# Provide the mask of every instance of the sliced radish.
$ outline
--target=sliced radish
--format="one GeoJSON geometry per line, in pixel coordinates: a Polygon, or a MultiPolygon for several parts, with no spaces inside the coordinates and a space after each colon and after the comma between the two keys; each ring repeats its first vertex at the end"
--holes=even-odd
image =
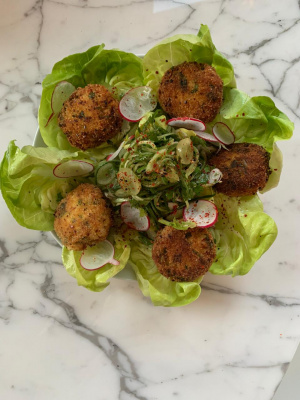
{"type": "Polygon", "coordinates": [[[223,174],[222,173],[218,168],[214,168],[214,169],[210,171],[209,176],[208,183],[212,185],[213,185],[220,182],[222,178],[223,174]]]}
{"type": "Polygon", "coordinates": [[[137,208],[130,205],[130,202],[126,201],[121,204],[121,217],[123,220],[129,227],[138,231],[147,231],[150,227],[150,220],[148,216],[141,216],[140,213],[140,209],[137,208]]]}
{"type": "Polygon", "coordinates": [[[65,162],[57,164],[54,168],[53,171],[54,176],[58,177],[59,178],[66,178],[82,176],[88,175],[94,170],[94,166],[90,163],[85,161],[79,160],[70,160],[65,162]]]}
{"type": "Polygon", "coordinates": [[[122,117],[131,122],[135,122],[140,120],[146,113],[154,110],[157,104],[157,100],[153,94],[151,88],[147,86],[140,86],[130,90],[124,95],[119,104],[119,110],[122,117]]]}
{"type": "Polygon", "coordinates": [[[214,203],[207,200],[198,200],[189,204],[189,207],[185,207],[183,211],[183,217],[185,221],[191,221],[195,223],[197,227],[206,228],[211,226],[215,224],[217,220],[218,216],[218,212],[217,208],[214,203]]]}
{"type": "Polygon", "coordinates": [[[106,161],[112,161],[117,157],[124,146],[124,145],[126,141],[125,141],[121,142],[121,143],[119,147],[115,152],[111,154],[106,157],[106,161]]]}
{"type": "Polygon", "coordinates": [[[107,240],[105,240],[92,247],[88,247],[87,249],[82,252],[80,259],[80,264],[85,270],[92,271],[96,270],[102,267],[107,264],[120,265],[119,261],[114,259],[114,248],[112,244],[107,240]]]}
{"type": "Polygon", "coordinates": [[[47,126],[53,117],[55,115],[59,113],[62,108],[63,104],[70,96],[76,89],[75,86],[70,83],[66,81],[60,81],[55,87],[52,94],[51,101],[51,106],[52,112],[46,124],[46,126],[47,126]]]}
{"type": "Polygon", "coordinates": [[[106,157],[106,161],[111,161],[115,159],[119,154],[122,149],[127,142],[134,139],[134,137],[136,136],[132,135],[129,137],[120,144],[119,147],[114,153],[110,154],[106,157]]]}
{"type": "Polygon", "coordinates": [[[173,118],[167,121],[167,125],[178,128],[184,128],[189,130],[200,131],[204,131],[206,128],[205,124],[201,120],[193,118],[185,117],[182,117],[178,118],[173,118]]]}
{"type": "Polygon", "coordinates": [[[225,145],[229,145],[233,143],[234,143],[235,139],[234,133],[231,130],[225,123],[221,122],[216,122],[212,129],[213,134],[215,137],[221,144],[225,145]]]}
{"type": "Polygon", "coordinates": [[[195,130],[195,134],[202,139],[210,142],[218,142],[218,141],[215,136],[211,134],[206,132],[196,131],[195,130]]]}

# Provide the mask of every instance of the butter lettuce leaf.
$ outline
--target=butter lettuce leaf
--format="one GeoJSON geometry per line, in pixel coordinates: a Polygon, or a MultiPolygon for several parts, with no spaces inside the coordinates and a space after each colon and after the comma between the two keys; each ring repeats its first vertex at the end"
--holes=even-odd
{"type": "Polygon", "coordinates": [[[130,246],[128,242],[123,240],[119,235],[110,233],[109,238],[108,238],[114,246],[115,251],[114,258],[121,263],[118,265],[107,264],[99,269],[94,271],[86,271],[80,264],[80,258],[82,254],[82,251],[77,251],[69,250],[65,247],[63,247],[62,256],[63,263],[68,273],[77,280],[78,285],[86,288],[92,291],[100,292],[106,288],[109,284],[108,280],[123,270],[127,263],[130,253],[130,246]]]}
{"type": "Polygon", "coordinates": [[[196,300],[202,291],[200,285],[201,279],[193,282],[174,282],[161,275],[152,259],[152,247],[144,244],[138,241],[133,241],[131,244],[131,251],[129,263],[128,263],[135,273],[139,286],[144,296],[149,297],[154,305],[157,306],[174,307],[186,305],[196,300]]]}
{"type": "MultiPolygon", "coordinates": [[[[278,109],[270,98],[265,96],[251,97],[236,88],[224,89],[224,101],[219,113],[214,122],[219,121],[226,123],[235,134],[236,143],[243,142],[254,143],[262,146],[270,153],[272,153],[275,141],[290,139],[293,133],[294,125],[285,114],[278,109]]],[[[207,125],[210,130],[213,124],[212,123],[207,125]]]]}
{"type": "MultiPolygon", "coordinates": [[[[70,191],[81,183],[88,182],[94,179],[89,177],[71,178],[58,178],[53,175],[53,169],[57,163],[73,159],[86,160],[86,155],[82,152],[71,152],[64,150],[60,150],[53,148],[35,148],[31,146],[26,146],[20,149],[11,141],[2,161],[0,171],[0,186],[3,197],[7,205],[13,216],[19,224],[30,229],[48,231],[53,229],[54,217],[54,212],[60,200],[70,191]]],[[[94,161],[87,159],[90,163],[94,161]]]]}
{"type": "MultiPolygon", "coordinates": [[[[47,124],[49,118],[52,112],[51,105],[51,99],[54,88],[60,82],[64,80],[73,84],[76,88],[80,87],[84,87],[88,84],[102,84],[111,91],[114,87],[114,95],[119,98],[132,87],[143,85],[142,64],[141,59],[134,54],[125,52],[118,50],[104,50],[104,44],[92,47],[85,52],[72,55],[67,57],[55,64],[51,74],[47,75],[42,84],[43,89],[39,111],[39,126],[42,137],[47,146],[72,151],[78,151],[75,147],[71,146],[66,137],[58,125],[57,115],[47,124]]],[[[96,158],[98,148],[88,151],[96,158]]],[[[102,145],[100,150],[106,145],[102,145]]]]}
{"type": "Polygon", "coordinates": [[[234,276],[247,274],[257,260],[266,252],[275,240],[277,235],[277,228],[273,219],[264,212],[262,203],[257,195],[238,198],[234,197],[229,197],[222,194],[218,194],[214,197],[214,201],[219,211],[218,221],[212,230],[216,242],[217,250],[217,256],[209,271],[214,274],[221,275],[230,275],[234,276]]]}
{"type": "Polygon", "coordinates": [[[186,35],[182,34],[173,36],[162,41],[147,52],[143,59],[144,83],[152,88],[156,93],[161,80],[166,71],[172,67],[180,64],[184,62],[193,62],[206,63],[212,65],[223,81],[224,87],[236,87],[233,68],[231,64],[221,53],[217,51],[212,41],[208,27],[202,24],[197,36],[190,34],[186,35]]]}
{"type": "Polygon", "coordinates": [[[278,186],[282,170],[283,164],[283,156],[281,151],[278,147],[276,143],[274,143],[273,146],[273,150],[271,154],[269,162],[269,166],[271,171],[271,173],[268,180],[266,185],[265,186],[260,192],[261,193],[265,193],[274,188],[278,186]]]}
{"type": "Polygon", "coordinates": [[[224,89],[224,100],[220,112],[212,123],[207,124],[207,130],[210,132],[214,123],[217,121],[225,122],[235,134],[235,143],[245,142],[257,144],[265,148],[270,154],[270,160],[269,165],[271,172],[269,179],[265,187],[260,193],[265,193],[278,185],[282,169],[283,161],[282,154],[276,143],[277,141],[290,139],[293,133],[294,125],[285,114],[278,109],[270,98],[265,96],[251,97],[236,88],[224,89]]]}

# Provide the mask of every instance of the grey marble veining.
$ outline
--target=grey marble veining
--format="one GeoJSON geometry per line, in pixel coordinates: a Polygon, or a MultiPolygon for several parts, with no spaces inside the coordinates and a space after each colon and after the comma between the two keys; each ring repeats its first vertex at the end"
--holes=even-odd
{"type": "Polygon", "coordinates": [[[75,0],[56,1],[48,0],[28,0],[11,2],[0,0],[0,46],[1,50],[0,77],[0,149],[2,155],[11,139],[15,139],[18,146],[32,143],[37,126],[37,114],[41,92],[41,82],[55,62],[66,56],[103,42],[107,47],[142,53],[167,36],[180,33],[196,33],[201,23],[208,24],[216,47],[227,56],[235,67],[238,87],[251,95],[269,95],[296,125],[293,139],[279,144],[284,156],[284,167],[279,188],[261,196],[266,210],[277,222],[279,233],[276,242],[247,275],[235,278],[207,275],[203,281],[201,298],[187,307],[174,309],[155,308],[140,292],[136,282],[114,279],[103,293],[92,293],[81,287],[65,272],[61,262],[61,250],[50,234],[26,230],[14,222],[1,197],[0,202],[1,229],[0,235],[0,398],[5,400],[30,399],[52,399],[143,400],[217,400],[271,400],[276,389],[295,351],[300,338],[299,193],[299,135],[300,9],[299,1],[243,0],[182,1],[118,0],[103,1],[75,0]]]}

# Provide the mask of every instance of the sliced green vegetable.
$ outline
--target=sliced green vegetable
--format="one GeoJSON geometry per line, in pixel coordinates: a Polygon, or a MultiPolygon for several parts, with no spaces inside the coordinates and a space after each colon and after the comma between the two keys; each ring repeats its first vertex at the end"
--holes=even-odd
{"type": "Polygon", "coordinates": [[[116,172],[114,167],[113,164],[110,163],[106,163],[98,169],[96,176],[97,184],[101,186],[102,185],[106,185],[113,181],[113,180],[116,176],[116,172]]]}
{"type": "Polygon", "coordinates": [[[159,221],[162,224],[168,226],[170,226],[178,230],[186,230],[190,228],[195,228],[197,223],[190,221],[179,220],[174,218],[173,221],[169,221],[165,220],[162,218],[160,218],[159,221]]]}
{"type": "Polygon", "coordinates": [[[193,159],[194,153],[193,144],[190,138],[187,138],[180,140],[176,147],[177,156],[181,159],[181,163],[185,165],[190,165],[193,159]]]}
{"type": "Polygon", "coordinates": [[[141,188],[141,184],[138,178],[134,172],[129,168],[121,168],[118,173],[117,176],[118,181],[120,185],[124,192],[128,195],[136,195],[140,192],[141,188]]]}

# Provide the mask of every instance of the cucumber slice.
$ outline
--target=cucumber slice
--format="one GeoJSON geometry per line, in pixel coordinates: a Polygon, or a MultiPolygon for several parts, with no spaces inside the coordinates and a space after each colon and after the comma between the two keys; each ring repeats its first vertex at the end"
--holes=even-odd
{"type": "Polygon", "coordinates": [[[98,185],[107,185],[112,182],[116,175],[116,172],[113,166],[114,165],[110,163],[106,163],[108,164],[105,164],[98,169],[96,179],[98,185]]]}
{"type": "Polygon", "coordinates": [[[129,168],[121,168],[118,173],[117,176],[118,181],[121,187],[126,193],[128,195],[136,195],[140,192],[141,188],[141,184],[138,178],[133,171],[129,168]]]}

